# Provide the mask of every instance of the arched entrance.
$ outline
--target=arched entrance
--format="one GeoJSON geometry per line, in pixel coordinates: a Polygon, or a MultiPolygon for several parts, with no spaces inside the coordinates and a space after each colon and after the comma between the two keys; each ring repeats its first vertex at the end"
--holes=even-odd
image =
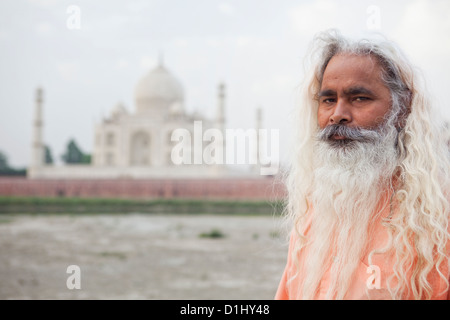
{"type": "Polygon", "coordinates": [[[150,157],[150,150],[151,142],[150,135],[144,131],[140,131],[133,134],[131,138],[130,149],[130,154],[131,156],[130,161],[130,165],[135,166],[147,166],[151,164],[150,157]]]}

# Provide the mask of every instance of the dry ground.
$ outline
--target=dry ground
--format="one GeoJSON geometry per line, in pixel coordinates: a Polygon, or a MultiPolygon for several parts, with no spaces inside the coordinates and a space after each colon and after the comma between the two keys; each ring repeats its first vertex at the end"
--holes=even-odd
{"type": "Polygon", "coordinates": [[[281,228],[279,218],[264,216],[163,215],[134,214],[90,215],[21,215],[0,215],[0,299],[273,299],[284,267],[287,254],[286,236],[280,236],[281,228]],[[81,272],[81,289],[68,290],[66,283],[70,274],[66,273],[68,265],[79,265],[81,272]],[[214,229],[220,230],[226,237],[215,239],[198,237],[202,233],[207,233],[214,229]]]}

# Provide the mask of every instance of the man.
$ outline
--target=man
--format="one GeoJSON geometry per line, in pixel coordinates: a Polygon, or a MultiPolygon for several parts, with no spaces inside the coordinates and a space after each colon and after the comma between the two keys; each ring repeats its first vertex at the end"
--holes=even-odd
{"type": "Polygon", "coordinates": [[[292,226],[287,263],[275,299],[449,299],[449,256],[450,250],[449,219],[449,152],[442,134],[444,130],[434,118],[435,113],[425,95],[415,71],[396,47],[388,42],[352,41],[344,38],[336,31],[319,34],[316,39],[313,54],[313,66],[303,86],[298,116],[298,133],[293,160],[286,178],[288,197],[286,209],[289,220],[292,226]]]}

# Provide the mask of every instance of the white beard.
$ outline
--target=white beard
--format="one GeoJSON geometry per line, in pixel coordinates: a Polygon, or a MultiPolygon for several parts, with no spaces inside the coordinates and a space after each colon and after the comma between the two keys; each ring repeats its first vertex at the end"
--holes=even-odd
{"type": "MultiPolygon", "coordinates": [[[[314,157],[314,182],[310,199],[314,214],[307,244],[309,254],[304,266],[305,278],[303,289],[303,298],[308,299],[313,299],[323,274],[332,266],[330,289],[328,293],[328,298],[343,299],[355,270],[364,252],[373,222],[377,216],[376,210],[384,193],[387,189],[397,166],[397,155],[395,143],[397,136],[396,127],[386,125],[382,130],[376,132],[378,136],[374,141],[367,142],[353,141],[348,144],[338,146],[334,141],[317,140],[315,144],[314,157]]],[[[371,131],[372,136],[376,131],[371,131]]]]}

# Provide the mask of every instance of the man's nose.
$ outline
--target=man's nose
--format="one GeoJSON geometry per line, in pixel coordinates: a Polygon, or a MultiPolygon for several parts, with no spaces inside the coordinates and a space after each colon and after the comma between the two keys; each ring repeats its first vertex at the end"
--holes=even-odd
{"type": "Polygon", "coordinates": [[[338,100],[331,116],[329,119],[330,124],[342,124],[351,122],[352,120],[351,112],[350,107],[346,102],[347,101],[340,99],[342,100],[338,100]]]}

